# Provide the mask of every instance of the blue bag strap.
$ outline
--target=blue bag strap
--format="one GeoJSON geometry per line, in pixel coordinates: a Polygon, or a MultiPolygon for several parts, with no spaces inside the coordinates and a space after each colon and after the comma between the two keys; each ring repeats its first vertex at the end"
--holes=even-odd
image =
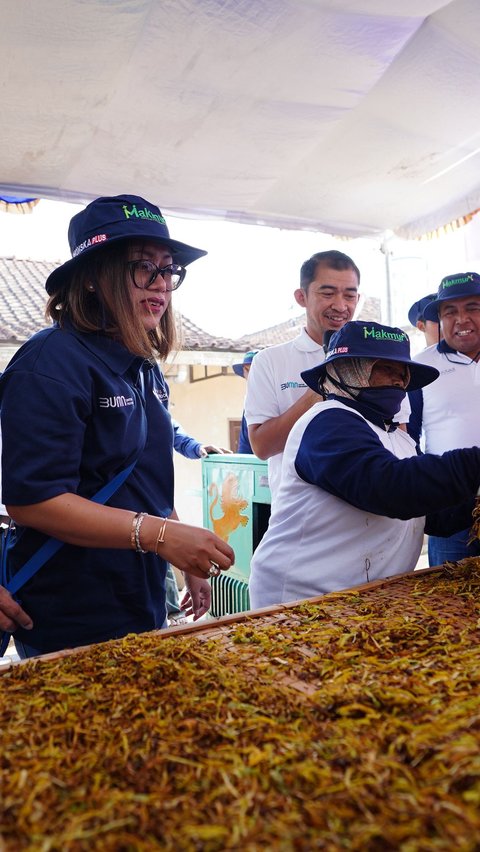
{"type": "Polygon", "coordinates": [[[0,658],[4,656],[8,647],[10,641],[11,635],[10,633],[4,631],[1,635],[0,644],[0,658]]]}
{"type": "MultiPolygon", "coordinates": [[[[57,552],[65,543],[50,536],[44,543],[30,558],[6,585],[7,590],[13,595],[29,580],[30,580],[43,564],[57,552]]],[[[104,486],[91,498],[92,502],[103,504],[115,493],[131,473],[136,464],[136,460],[132,464],[118,474],[108,483],[104,486]]]]}

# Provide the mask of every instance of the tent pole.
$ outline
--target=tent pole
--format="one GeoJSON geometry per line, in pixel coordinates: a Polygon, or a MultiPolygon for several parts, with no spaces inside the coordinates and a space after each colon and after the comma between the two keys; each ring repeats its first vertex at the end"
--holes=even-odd
{"type": "Polygon", "coordinates": [[[390,238],[387,234],[385,234],[380,245],[380,249],[384,255],[385,259],[385,272],[386,294],[386,324],[392,326],[393,324],[393,306],[391,286],[391,258],[392,252],[388,245],[390,238]]]}

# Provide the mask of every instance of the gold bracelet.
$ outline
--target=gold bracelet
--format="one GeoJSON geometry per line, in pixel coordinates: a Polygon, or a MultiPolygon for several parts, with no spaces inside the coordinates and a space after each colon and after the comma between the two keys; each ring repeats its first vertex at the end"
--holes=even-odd
{"type": "Polygon", "coordinates": [[[156,541],[155,548],[154,552],[157,557],[158,555],[158,545],[165,542],[165,535],[167,520],[165,517],[162,521],[156,541]]]}
{"type": "Polygon", "coordinates": [[[135,515],[132,526],[131,542],[136,552],[144,554],[148,552],[142,548],[140,540],[140,529],[144,519],[148,514],[144,512],[140,512],[135,515]]]}
{"type": "Polygon", "coordinates": [[[138,514],[139,513],[135,514],[132,520],[132,523],[130,535],[130,541],[131,549],[136,550],[135,530],[138,514]]]}

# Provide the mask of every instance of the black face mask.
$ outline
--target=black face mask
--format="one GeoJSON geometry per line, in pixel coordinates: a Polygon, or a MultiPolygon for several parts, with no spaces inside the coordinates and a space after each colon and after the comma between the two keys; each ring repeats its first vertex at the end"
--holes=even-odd
{"type": "Polygon", "coordinates": [[[368,387],[360,390],[356,399],[360,402],[366,405],[386,420],[390,420],[399,412],[402,402],[406,395],[406,390],[402,388],[392,387],[368,387]]]}

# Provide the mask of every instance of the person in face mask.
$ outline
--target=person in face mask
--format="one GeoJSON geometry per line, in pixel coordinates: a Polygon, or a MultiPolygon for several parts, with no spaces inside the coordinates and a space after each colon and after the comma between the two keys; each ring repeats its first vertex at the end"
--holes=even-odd
{"type": "Polygon", "coordinates": [[[302,373],[305,383],[324,398],[303,415],[292,428],[286,446],[277,503],[273,506],[269,526],[252,559],[249,589],[252,608],[304,599],[414,570],[420,554],[425,533],[446,536],[471,524],[475,496],[480,483],[480,448],[474,447],[450,451],[442,455],[418,455],[413,439],[394,422],[407,391],[421,388],[436,380],[439,374],[435,368],[411,360],[409,338],[401,329],[370,322],[351,321],[331,337],[324,362],[302,373]]]}

